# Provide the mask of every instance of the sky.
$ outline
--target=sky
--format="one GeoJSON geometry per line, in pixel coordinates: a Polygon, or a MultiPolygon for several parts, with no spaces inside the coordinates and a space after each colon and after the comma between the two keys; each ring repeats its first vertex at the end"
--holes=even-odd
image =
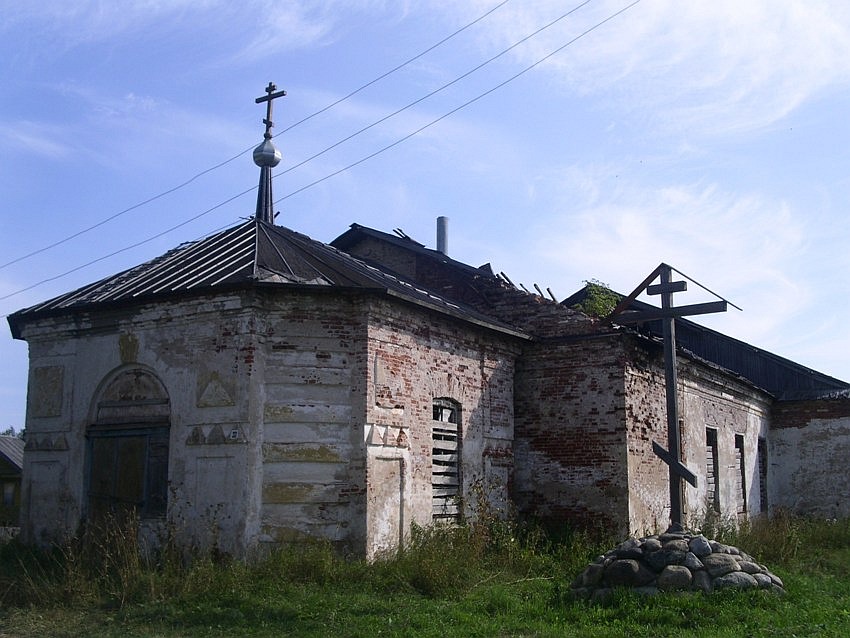
{"type": "MultiPolygon", "coordinates": [[[[270,81],[288,93],[274,103],[275,143],[284,156],[273,181],[278,223],[328,243],[356,222],[388,233],[396,229],[433,248],[437,216],[449,217],[449,255],[473,266],[487,263],[533,291],[534,283],[563,299],[593,279],[628,294],[662,261],[743,309],[697,318],[705,326],[850,382],[850,335],[841,318],[850,315],[850,223],[850,4],[842,0],[588,0],[290,0],[80,0],[0,1],[0,316],[11,313],[125,269],[253,215],[259,173],[248,152],[262,140],[264,107],[254,103],[270,81]]],[[[27,377],[27,345],[0,328],[0,429],[24,426],[27,377]]],[[[675,304],[705,301],[713,297],[691,285],[675,304]]]]}

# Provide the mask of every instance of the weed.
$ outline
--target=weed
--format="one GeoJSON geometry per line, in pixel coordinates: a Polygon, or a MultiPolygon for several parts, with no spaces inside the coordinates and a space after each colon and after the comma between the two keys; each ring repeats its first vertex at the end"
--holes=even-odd
{"type": "Polygon", "coordinates": [[[754,635],[849,635],[850,581],[844,568],[850,558],[850,521],[818,521],[781,515],[771,519],[753,519],[735,527],[720,523],[711,529],[721,541],[741,547],[781,573],[789,593],[784,598],[728,594],[713,596],[660,596],[649,599],[621,591],[606,605],[586,605],[567,596],[571,580],[591,558],[614,545],[614,538],[576,530],[562,530],[557,537],[541,532],[541,527],[498,516],[480,516],[457,525],[414,529],[406,546],[373,562],[343,558],[324,542],[291,544],[251,563],[197,552],[189,561],[163,550],[156,555],[138,551],[133,521],[112,520],[108,530],[85,529],[72,544],[40,551],[13,543],[0,546],[0,631],[23,636],[50,635],[128,636],[139,635],[297,635],[301,636],[358,635],[484,636],[495,635],[657,636],[672,635],[719,636],[754,635]]]}

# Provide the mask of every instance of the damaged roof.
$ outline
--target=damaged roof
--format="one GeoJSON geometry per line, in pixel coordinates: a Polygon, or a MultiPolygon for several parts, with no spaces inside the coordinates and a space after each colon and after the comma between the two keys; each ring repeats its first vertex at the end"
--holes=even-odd
{"type": "Polygon", "coordinates": [[[467,306],[500,322],[510,325],[535,338],[562,334],[567,327],[572,335],[592,329],[592,321],[584,314],[561,305],[552,298],[548,300],[537,287],[538,295],[513,284],[504,273],[495,274],[489,263],[475,267],[453,259],[441,251],[430,249],[403,234],[395,236],[353,223],[349,230],[331,242],[332,246],[338,247],[383,270],[396,269],[406,278],[442,296],[467,306]]]}
{"type": "MultiPolygon", "coordinates": [[[[828,397],[849,390],[850,384],[691,321],[681,317],[675,319],[675,327],[677,348],[692,357],[714,365],[733,373],[758,388],[767,392],[779,400],[805,400],[828,397]]],[[[655,339],[661,339],[663,328],[661,319],[645,322],[639,330],[655,339]]],[[[588,290],[586,286],[561,302],[564,306],[573,307],[586,299],[588,290]]],[[[653,305],[635,300],[629,309],[640,310],[655,309],[653,305]]],[[[624,298],[619,292],[614,294],[624,298]]]]}
{"type": "Polygon", "coordinates": [[[489,262],[477,268],[453,259],[446,254],[436,250],[430,249],[403,233],[399,236],[393,235],[358,224],[353,222],[346,232],[331,241],[330,245],[341,250],[346,251],[361,241],[364,236],[376,239],[404,249],[410,252],[421,255],[445,264],[464,272],[477,275],[496,276],[489,262]]]}
{"type": "Polygon", "coordinates": [[[516,336],[526,337],[521,331],[477,311],[355,258],[342,251],[289,229],[256,219],[252,219],[200,240],[183,244],[152,260],[73,291],[14,313],[8,317],[13,336],[20,339],[22,324],[32,319],[100,306],[133,304],[161,298],[197,294],[217,289],[262,285],[287,285],[368,289],[408,301],[457,318],[516,336]]]}

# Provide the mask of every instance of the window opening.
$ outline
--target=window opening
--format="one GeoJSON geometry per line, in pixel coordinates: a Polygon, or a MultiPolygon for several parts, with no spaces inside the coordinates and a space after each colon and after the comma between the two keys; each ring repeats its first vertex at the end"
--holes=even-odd
{"type": "Polygon", "coordinates": [[[460,517],[460,454],[461,442],[460,429],[461,421],[460,406],[457,402],[447,399],[435,399],[433,404],[432,427],[432,517],[433,521],[458,521],[460,517]]]}
{"type": "Polygon", "coordinates": [[[759,473],[759,489],[760,511],[767,514],[768,508],[767,475],[768,467],[768,453],[766,440],[763,438],[759,438],[757,451],[758,455],[759,473]]]}
{"type": "Polygon", "coordinates": [[[737,512],[742,515],[747,512],[746,485],[745,468],[744,440],[744,436],[740,434],[735,434],[735,464],[737,471],[735,476],[736,488],[737,512]]]}
{"type": "Polygon", "coordinates": [[[720,513],[720,504],[718,484],[719,470],[718,455],[717,430],[713,428],[706,428],[706,493],[707,505],[710,510],[716,513],[720,513]]]}

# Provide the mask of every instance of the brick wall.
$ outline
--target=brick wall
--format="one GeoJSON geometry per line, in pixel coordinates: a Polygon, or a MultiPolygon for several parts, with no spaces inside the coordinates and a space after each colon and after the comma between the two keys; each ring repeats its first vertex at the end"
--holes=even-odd
{"type": "Polygon", "coordinates": [[[769,438],[768,454],[770,469],[768,497],[772,511],[781,507],[797,514],[830,518],[850,516],[850,482],[848,478],[848,459],[850,455],[850,399],[845,397],[812,401],[788,401],[776,403],[773,410],[773,421],[769,438]]]}
{"type": "Polygon", "coordinates": [[[595,339],[539,342],[527,348],[517,365],[516,388],[516,474],[514,494],[520,511],[555,527],[565,524],[622,528],[628,516],[628,490],[626,468],[626,434],[623,426],[625,406],[622,343],[616,338],[603,337],[595,339]]]}
{"type": "MultiPolygon", "coordinates": [[[[683,482],[683,521],[699,527],[707,514],[706,475],[707,471],[706,428],[711,428],[717,432],[718,475],[716,481],[719,493],[720,515],[728,519],[736,519],[745,501],[748,515],[760,513],[758,457],[758,439],[766,435],[769,418],[770,398],[747,384],[716,369],[680,355],[678,359],[678,391],[682,461],[697,477],[697,488],[683,482]],[[743,483],[740,463],[736,454],[736,435],[743,440],[743,483]]],[[[669,523],[669,474],[667,466],[652,451],[653,440],[668,449],[663,350],[659,344],[632,337],[628,349],[628,362],[626,375],[628,448],[630,493],[629,516],[631,531],[639,533],[663,530],[669,523]]]]}
{"type": "Polygon", "coordinates": [[[367,446],[367,554],[371,555],[389,547],[408,531],[410,524],[429,525],[432,520],[431,464],[433,402],[436,397],[457,401],[461,409],[461,490],[466,515],[474,516],[481,496],[492,507],[506,506],[513,465],[513,368],[519,345],[497,334],[452,321],[438,315],[374,299],[369,312],[369,333],[366,378],[367,409],[364,430],[367,446]]]}
{"type": "Polygon", "coordinates": [[[258,539],[262,543],[297,541],[307,538],[323,538],[349,550],[359,546],[363,533],[362,524],[357,517],[363,506],[364,462],[359,425],[362,421],[363,403],[358,398],[364,387],[358,379],[363,368],[361,351],[365,349],[366,329],[361,300],[355,297],[301,292],[289,295],[285,291],[265,298],[259,317],[263,339],[263,382],[261,398],[262,446],[261,520],[258,539]]]}

